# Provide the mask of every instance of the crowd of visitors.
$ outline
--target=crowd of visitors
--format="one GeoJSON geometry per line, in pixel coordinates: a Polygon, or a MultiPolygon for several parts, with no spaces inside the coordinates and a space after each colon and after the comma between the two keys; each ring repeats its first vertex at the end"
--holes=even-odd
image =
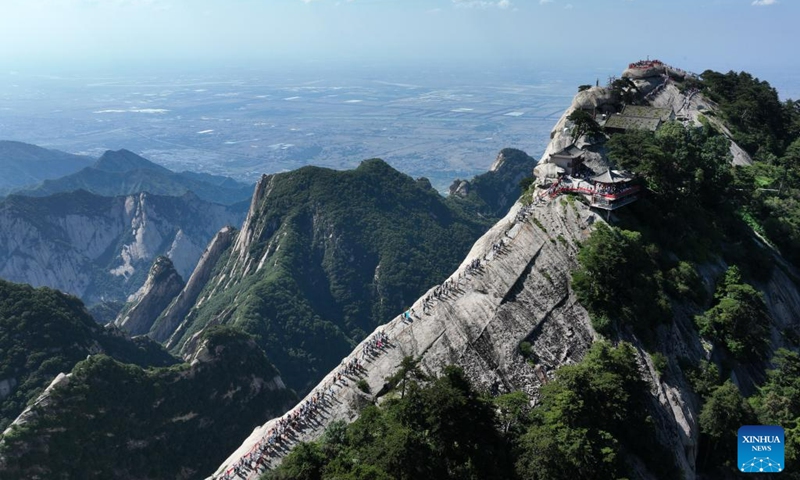
{"type": "MultiPolygon", "coordinates": [[[[278,419],[260,440],[253,446],[249,452],[215,478],[219,480],[240,480],[254,478],[268,469],[272,460],[280,458],[287,454],[305,431],[314,429],[324,426],[323,418],[336,401],[337,394],[352,381],[356,381],[367,373],[367,365],[394,347],[385,328],[376,332],[365,340],[360,351],[343,360],[339,368],[325,379],[304,401],[278,419]]],[[[465,291],[462,287],[462,282],[467,282],[470,276],[481,276],[484,272],[484,266],[490,259],[507,251],[509,245],[504,237],[491,245],[493,256],[485,256],[471,260],[465,269],[436,287],[422,299],[423,314],[430,315],[432,308],[438,302],[454,299],[465,291]]],[[[400,323],[395,322],[388,324],[395,330],[402,328],[394,337],[400,335],[404,329],[418,317],[413,307],[403,312],[398,319],[400,323]]],[[[533,209],[533,204],[521,208],[514,219],[516,223],[525,222],[533,209]]]]}

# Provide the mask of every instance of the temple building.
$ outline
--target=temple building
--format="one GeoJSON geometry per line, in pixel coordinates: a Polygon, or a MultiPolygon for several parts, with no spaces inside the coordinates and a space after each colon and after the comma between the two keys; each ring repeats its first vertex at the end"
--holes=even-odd
{"type": "Polygon", "coordinates": [[[585,154],[584,150],[577,148],[575,144],[572,144],[558,152],[551,154],[548,162],[554,164],[563,169],[566,174],[571,175],[578,170],[583,162],[585,154]]]}
{"type": "Polygon", "coordinates": [[[627,173],[616,170],[607,169],[604,173],[593,177],[589,180],[594,186],[591,194],[587,196],[591,206],[597,208],[607,210],[613,210],[629,204],[638,199],[641,188],[639,185],[632,184],[633,177],[627,173]]]}

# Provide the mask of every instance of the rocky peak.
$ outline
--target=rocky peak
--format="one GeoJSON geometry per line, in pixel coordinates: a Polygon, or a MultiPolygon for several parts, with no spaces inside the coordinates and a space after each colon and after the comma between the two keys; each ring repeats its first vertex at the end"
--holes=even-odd
{"type": "Polygon", "coordinates": [[[452,196],[458,196],[464,198],[469,194],[470,190],[470,182],[466,180],[455,179],[449,188],[449,194],[452,196]]]}
{"type": "Polygon", "coordinates": [[[214,237],[202,255],[188,282],[174,299],[163,311],[152,326],[149,335],[158,342],[167,342],[168,348],[174,346],[170,337],[177,331],[182,332],[182,323],[190,310],[197,302],[201,293],[206,286],[222,254],[227,251],[236,235],[236,230],[231,227],[223,227],[214,237]]]}
{"type": "Polygon", "coordinates": [[[519,149],[506,148],[499,152],[489,171],[476,177],[471,181],[456,179],[450,187],[449,192],[452,197],[466,200],[465,205],[482,215],[497,218],[506,214],[508,210],[519,196],[520,192],[519,183],[525,177],[530,176],[537,161],[519,149]]]}
{"type": "Polygon", "coordinates": [[[243,275],[247,273],[253,264],[250,255],[250,246],[253,242],[255,238],[259,238],[262,233],[259,227],[259,218],[265,206],[263,204],[266,197],[268,197],[274,187],[276,175],[262,175],[256,185],[248,212],[239,234],[234,245],[232,257],[237,258],[237,264],[242,267],[238,274],[243,275]]]}
{"type": "MultiPolygon", "coordinates": [[[[333,387],[335,398],[321,423],[301,430],[298,441],[317,440],[329,423],[336,420],[353,421],[364,406],[381,401],[380,395],[386,378],[397,371],[405,357],[412,356],[427,374],[438,374],[447,365],[459,365],[479,389],[488,390],[494,388],[502,392],[521,390],[529,394],[535,403],[541,385],[551,380],[558,368],[580,360],[596,337],[586,310],[577,300],[571,286],[572,271],[577,267],[577,253],[601,218],[583,204],[535,199],[529,204],[518,201],[518,184],[505,177],[513,204],[509,213],[477,241],[459,268],[441,285],[434,287],[412,304],[413,315],[410,320],[398,315],[379,328],[342,360],[342,365],[360,357],[366,342],[380,333],[388,336],[392,346],[368,363],[363,378],[374,395],[365,393],[353,382],[333,383],[339,369],[330,372],[306,398],[333,387]],[[536,357],[535,364],[528,362],[520,352],[519,346],[522,341],[529,342],[536,357]]],[[[636,337],[627,339],[635,345],[641,376],[651,386],[653,419],[659,428],[662,443],[672,451],[677,464],[687,478],[693,478],[699,433],[697,403],[691,389],[681,382],[663,382],[650,356],[636,337]]],[[[544,158],[572,143],[566,118],[574,109],[602,107],[619,101],[612,90],[598,87],[580,92],[555,126],[544,158]]],[[[674,346],[699,344],[690,316],[677,314],[675,326],[662,341],[674,346]]],[[[257,429],[216,471],[218,476],[247,454],[280,419],[273,419],[257,429]]],[[[476,195],[480,182],[456,181],[451,188],[451,195],[468,199],[476,195]]],[[[483,181],[497,180],[509,164],[513,152],[503,151],[483,181]]],[[[695,357],[703,354],[701,348],[684,354],[695,357]]]]}
{"type": "Polygon", "coordinates": [[[524,161],[524,157],[519,154],[524,153],[519,150],[507,148],[500,151],[497,156],[495,160],[490,167],[489,172],[495,172],[499,170],[505,166],[509,161],[513,161],[518,160],[524,161]]]}
{"type": "Polygon", "coordinates": [[[132,335],[141,335],[148,332],[159,315],[181,291],[184,286],[183,281],[175,269],[171,260],[165,256],[158,256],[152,266],[144,284],[135,294],[130,297],[128,305],[114,322],[115,325],[127,331],[132,335]]]}

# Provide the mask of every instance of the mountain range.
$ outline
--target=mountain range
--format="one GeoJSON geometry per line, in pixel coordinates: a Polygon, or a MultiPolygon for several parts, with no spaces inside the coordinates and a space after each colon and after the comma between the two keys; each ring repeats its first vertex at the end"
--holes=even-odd
{"type": "MultiPolygon", "coordinates": [[[[530,177],[535,161],[521,150],[503,149],[489,172],[469,181],[455,180],[448,198],[438,194],[426,179],[413,179],[378,159],[365,160],[354,170],[338,171],[314,167],[260,177],[242,223],[215,228],[190,275],[173,254],[160,256],[155,245],[170,245],[169,221],[191,216],[180,197],[164,197],[172,207],[148,210],[152,193],[116,197],[112,211],[141,212],[122,222],[130,236],[104,247],[101,269],[135,277],[127,304],[105,330],[95,325],[78,299],[47,289],[0,283],[1,347],[14,354],[0,374],[6,421],[27,405],[0,438],[0,475],[12,478],[232,478],[257,479],[332,478],[734,478],[740,468],[732,459],[738,427],[747,424],[784,425],[787,475],[791,476],[800,455],[797,429],[800,358],[800,274],[791,260],[799,223],[800,178],[793,162],[800,139],[800,111],[792,101],[781,103],[770,86],[747,75],[706,72],[698,77],[655,61],[637,62],[606,87],[583,86],[555,126],[540,165],[582,157],[593,175],[577,169],[571,179],[537,168],[537,180],[530,177]],[[594,113],[624,114],[660,115],[652,129],[602,129],[594,113]],[[613,169],[619,178],[627,168],[635,188],[591,187],[578,182],[613,169]],[[622,208],[605,211],[603,207],[631,193],[622,208]],[[766,128],[752,118],[785,119],[766,128]],[[61,372],[44,392],[38,393],[56,371],[61,372]],[[58,337],[80,339],[63,346],[58,337]]],[[[76,192],[35,199],[11,195],[10,229],[28,234],[7,241],[9,258],[27,258],[20,250],[50,236],[74,217],[95,218],[93,193],[76,192]],[[60,220],[42,225],[34,206],[60,220]]],[[[52,249],[100,242],[68,227],[52,249]]],[[[139,161],[118,151],[104,169],[139,161]]]]}
{"type": "Polygon", "coordinates": [[[59,178],[76,172],[91,165],[94,160],[86,156],[74,155],[59,151],[51,150],[20,142],[10,141],[0,141],[0,195],[6,194],[17,188],[37,184],[45,180],[59,178]]]}
{"type": "Polygon", "coordinates": [[[161,254],[170,256],[180,273],[188,278],[207,243],[219,228],[241,221],[244,206],[226,206],[207,203],[190,192],[178,197],[140,193],[128,196],[106,197],[79,190],[45,197],[10,196],[0,202],[0,275],[7,280],[54,288],[79,296],[90,304],[112,300],[123,301],[140,287],[153,260],[161,254]]]}
{"type": "MultiPolygon", "coordinates": [[[[4,201],[17,231],[52,239],[51,247],[64,249],[52,258],[93,258],[103,266],[100,273],[133,271],[124,285],[142,285],[114,322],[123,331],[157,338],[188,363],[157,371],[123,363],[128,359],[102,351],[73,367],[75,358],[50,366],[71,375],[55,383],[49,392],[4,435],[6,452],[0,468],[14,476],[45,477],[69,471],[77,456],[94,465],[86,478],[194,477],[195,472],[210,471],[254,424],[285,409],[296,398],[284,385],[303,391],[369,330],[455,267],[472,242],[493,222],[492,212],[506,208],[511,196],[477,186],[471,199],[441,197],[425,179],[411,179],[379,159],[364,161],[357,170],[340,172],[312,167],[265,177],[259,182],[242,228],[223,227],[213,238],[191,275],[178,269],[180,257],[155,256],[148,273],[144,256],[124,264],[125,255],[108,255],[115,251],[157,254],[173,236],[162,232],[208,228],[210,213],[229,208],[207,204],[190,193],[176,198],[142,193],[125,197],[102,197],[83,191],[34,198],[15,195],[4,201]],[[35,463],[38,449],[29,444],[27,435],[53,419],[58,424],[62,414],[78,421],[57,435],[41,436],[38,445],[100,445],[115,431],[131,431],[129,443],[112,449],[96,461],[64,447],[60,465],[35,463]],[[80,420],[88,404],[107,413],[100,418],[80,420]],[[128,410],[132,402],[138,405],[161,404],[157,412],[128,410]],[[240,343],[228,350],[208,344],[221,338],[240,343]],[[184,444],[187,449],[176,463],[172,444],[184,444]],[[282,372],[266,364],[265,350],[282,372]],[[209,439],[201,445],[190,440],[199,436],[209,439]],[[38,412],[61,410],[55,418],[38,412]],[[177,418],[185,428],[168,428],[177,418]],[[237,330],[220,330],[220,324],[236,326],[237,330]],[[243,392],[230,398],[222,392],[243,392]]],[[[534,160],[519,150],[502,150],[491,172],[483,175],[504,179],[503,191],[513,192],[532,169],[534,160]]],[[[18,238],[6,258],[28,258],[36,255],[17,256],[22,245],[35,244],[18,238]]],[[[81,296],[94,299],[96,284],[88,279],[81,296]]],[[[16,390],[18,397],[33,400],[45,374],[35,390],[16,390]]],[[[78,315],[87,318],[76,299],[72,299],[78,315]]],[[[62,266],[39,271],[66,272],[62,266]]],[[[48,335],[47,330],[36,329],[37,335],[48,335]]]]}
{"type": "MultiPolygon", "coordinates": [[[[371,329],[404,308],[425,289],[445,276],[494,218],[491,214],[509,205],[503,194],[507,185],[518,191],[519,180],[529,173],[534,161],[521,151],[509,149],[500,153],[495,169],[472,180],[479,184],[487,176],[507,178],[502,191],[478,187],[474,188],[474,198],[488,197],[480,202],[455,196],[443,198],[425,180],[414,180],[377,159],[364,161],[356,170],[339,172],[310,166],[284,174],[265,176],[259,181],[246,219],[239,232],[222,231],[208,248],[215,253],[203,258],[186,286],[163,312],[148,315],[150,335],[176,353],[191,356],[198,334],[211,325],[232,325],[254,334],[281,371],[287,384],[301,392],[322,372],[327,370],[371,329]],[[485,217],[469,214],[483,209],[485,217]]],[[[153,303],[153,294],[141,292],[141,298],[153,303]]],[[[147,325],[136,329],[145,332],[147,325]]]]}
{"type": "Polygon", "coordinates": [[[252,193],[252,185],[241,183],[227,177],[188,172],[175,173],[127,150],[106,151],[96,162],[76,172],[55,178],[46,179],[40,184],[14,190],[15,194],[40,197],[65,192],[84,190],[101,196],[122,196],[145,192],[156,195],[171,196],[179,196],[192,192],[206,202],[230,205],[247,201],[252,193]]]}
{"type": "MultiPolygon", "coordinates": [[[[113,320],[122,304],[142,286],[151,263],[161,254],[171,259],[179,275],[188,279],[209,240],[224,225],[238,225],[243,219],[253,187],[225,177],[191,173],[175,173],[128,151],[107,152],[90,165],[58,178],[48,179],[34,187],[16,188],[12,194],[0,201],[0,277],[13,281],[54,288],[79,296],[105,321],[113,320]]],[[[0,157],[7,169],[23,170],[56,162],[63,167],[84,165],[88,159],[15,142],[1,142],[0,157]]]]}

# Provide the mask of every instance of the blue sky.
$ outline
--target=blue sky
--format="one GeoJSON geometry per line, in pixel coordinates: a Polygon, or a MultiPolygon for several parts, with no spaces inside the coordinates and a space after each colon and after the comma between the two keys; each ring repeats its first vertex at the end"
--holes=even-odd
{"type": "Polygon", "coordinates": [[[28,67],[85,66],[179,62],[200,65],[245,65],[256,60],[295,63],[322,62],[349,64],[367,61],[392,63],[443,62],[468,65],[492,62],[529,64],[558,67],[573,65],[619,65],[649,55],[691,70],[705,69],[765,71],[787,65],[793,71],[800,67],[800,56],[793,51],[800,42],[796,21],[800,16],[800,0],[119,0],[3,0],[0,21],[0,70],[28,67]]]}

